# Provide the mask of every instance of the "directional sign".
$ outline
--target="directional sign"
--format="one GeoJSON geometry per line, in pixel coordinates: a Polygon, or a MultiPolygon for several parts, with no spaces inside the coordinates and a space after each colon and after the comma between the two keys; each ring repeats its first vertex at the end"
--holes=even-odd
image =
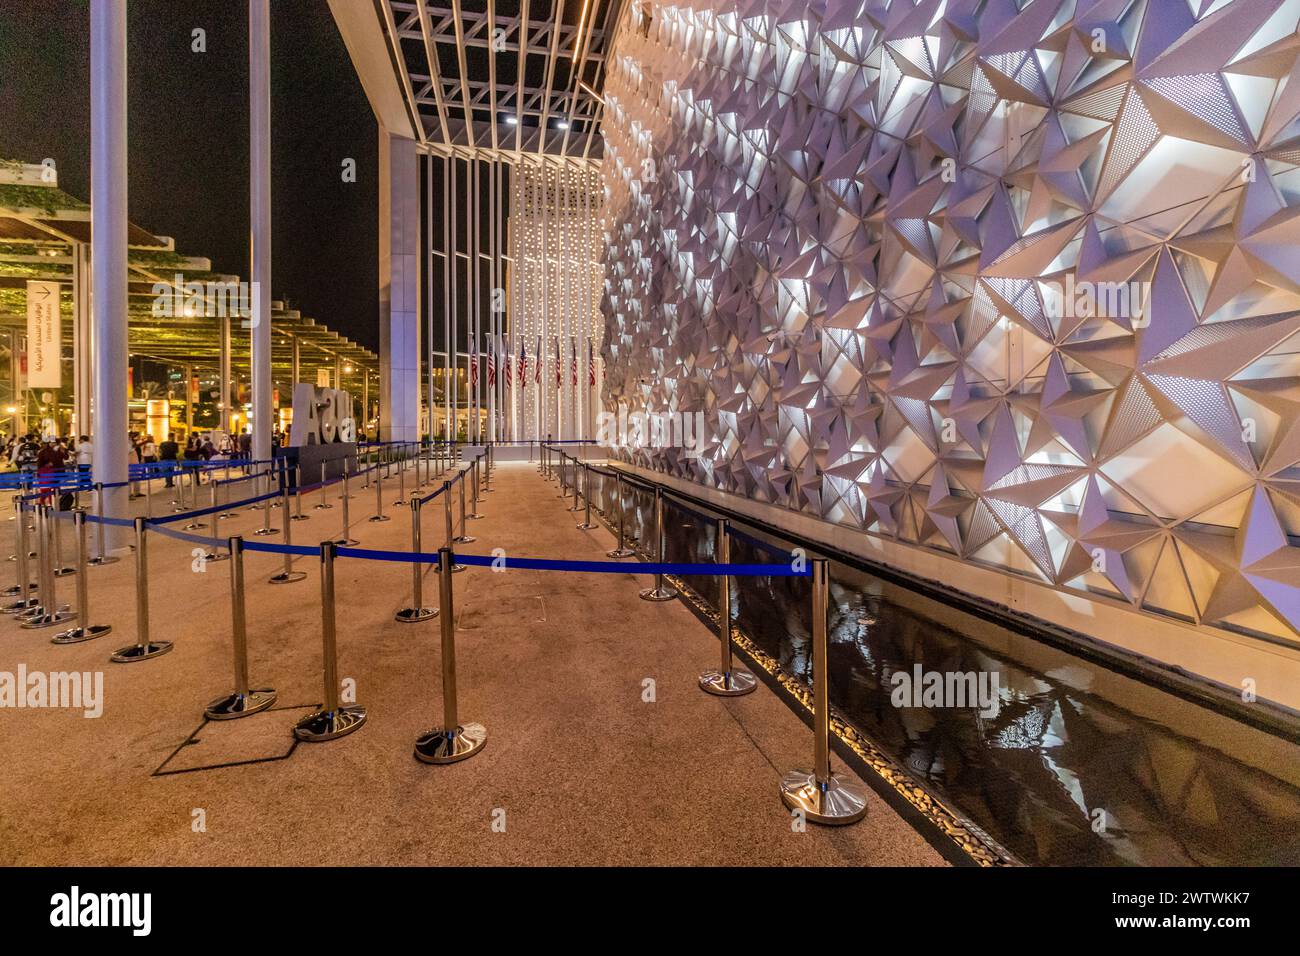
{"type": "Polygon", "coordinates": [[[27,384],[29,388],[60,388],[62,375],[61,349],[60,283],[44,281],[27,281],[28,362],[28,375],[27,384]]]}

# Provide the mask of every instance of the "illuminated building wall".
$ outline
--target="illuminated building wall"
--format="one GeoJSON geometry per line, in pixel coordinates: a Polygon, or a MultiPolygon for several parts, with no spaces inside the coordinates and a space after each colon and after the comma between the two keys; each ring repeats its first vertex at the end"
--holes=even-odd
{"type": "Polygon", "coordinates": [[[1281,1],[1026,4],[829,2],[825,5],[744,3],[630,6],[609,65],[604,116],[606,211],[606,408],[705,413],[707,437],[700,457],[670,447],[627,454],[674,475],[795,511],[958,564],[1161,617],[1295,643],[1300,614],[1300,366],[1295,335],[1300,329],[1300,70],[1295,43],[1298,5],[1281,1]]]}
{"type": "Polygon", "coordinates": [[[602,322],[599,310],[601,264],[599,252],[601,195],[595,166],[559,160],[528,158],[513,164],[509,229],[512,266],[509,274],[508,305],[512,319],[505,350],[515,361],[507,382],[503,368],[506,437],[528,441],[551,436],[561,440],[591,437],[595,398],[600,392],[602,322]]]}

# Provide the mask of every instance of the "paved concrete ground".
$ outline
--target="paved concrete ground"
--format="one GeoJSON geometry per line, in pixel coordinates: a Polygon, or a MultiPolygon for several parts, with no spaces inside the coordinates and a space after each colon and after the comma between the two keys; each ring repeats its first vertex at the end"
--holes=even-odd
{"type": "MultiPolygon", "coordinates": [[[[776,792],[781,771],[810,763],[811,740],[805,726],[764,687],[744,698],[722,701],[699,692],[694,678],[716,661],[716,640],[683,605],[642,603],[636,596],[648,576],[470,570],[455,577],[461,718],[486,723],[490,736],[484,752],[456,766],[427,766],[412,758],[412,742],[441,716],[439,622],[396,625],[392,613],[410,600],[410,566],[387,562],[339,561],[339,675],[353,680],[370,719],[357,733],[332,743],[293,745],[289,728],[321,695],[318,560],[299,559],[309,579],[282,587],[264,583],[279,559],[248,554],[251,665],[254,684],[277,687],[280,709],[238,721],[202,724],[203,705],[231,689],[228,563],[194,573],[188,544],[151,537],[151,605],[155,636],[176,641],[172,654],[127,666],[107,662],[111,650],[134,641],[134,572],[131,560],[91,571],[94,619],[115,625],[113,635],[70,647],[49,644],[50,631],[21,630],[10,617],[0,621],[0,671],[100,671],[106,688],[102,718],[56,709],[0,709],[0,864],[106,865],[353,864],[773,864],[942,865],[940,856],[873,793],[867,820],[853,827],[795,832],[776,792]],[[178,770],[289,754],[285,758],[156,776],[156,769],[178,770]],[[643,701],[645,681],[654,681],[655,702],[643,701]]],[[[502,465],[466,552],[593,559],[613,545],[605,531],[584,532],[531,464],[502,465]]],[[[408,512],[385,524],[369,524],[375,494],[357,489],[353,532],[364,547],[408,549],[408,512]]],[[[294,541],[312,543],[337,533],[341,510],[312,511],[313,495],[294,541]]],[[[426,516],[424,546],[431,551],[442,540],[442,509],[426,516]]],[[[222,532],[251,534],[258,517],[247,511],[222,532]]],[[[425,577],[426,603],[437,604],[436,576],[425,577]]],[[[74,594],[71,578],[58,582],[66,599],[74,594]]],[[[6,585],[15,566],[3,563],[6,585]]]]}

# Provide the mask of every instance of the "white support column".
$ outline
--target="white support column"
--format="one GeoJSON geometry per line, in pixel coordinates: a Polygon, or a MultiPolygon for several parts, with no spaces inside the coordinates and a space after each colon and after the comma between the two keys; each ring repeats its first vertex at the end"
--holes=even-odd
{"type": "MultiPolygon", "coordinates": [[[[127,379],[128,359],[127,316],[127,247],[128,223],[126,17],[125,0],[91,0],[91,85],[92,297],[94,337],[94,430],[93,479],[106,484],[128,480],[127,436],[127,379]]],[[[105,508],[110,515],[126,515],[127,487],[105,490],[105,508]]],[[[109,534],[110,547],[122,543],[120,534],[109,534]]]]}
{"type": "Polygon", "coordinates": [[[258,460],[268,460],[272,456],[273,400],[271,365],[271,298],[271,151],[270,104],[270,0],[249,0],[250,168],[250,273],[253,309],[250,334],[250,374],[252,390],[252,456],[258,460]]]}
{"type": "Polygon", "coordinates": [[[413,441],[419,438],[420,349],[420,281],[419,274],[420,234],[419,173],[416,141],[379,130],[379,246],[381,397],[380,437],[387,441],[413,441]]]}
{"type": "Polygon", "coordinates": [[[73,262],[73,338],[74,360],[74,415],[76,423],[75,437],[93,434],[91,403],[93,391],[93,335],[92,331],[90,245],[83,242],[73,242],[72,246],[73,262]]]}

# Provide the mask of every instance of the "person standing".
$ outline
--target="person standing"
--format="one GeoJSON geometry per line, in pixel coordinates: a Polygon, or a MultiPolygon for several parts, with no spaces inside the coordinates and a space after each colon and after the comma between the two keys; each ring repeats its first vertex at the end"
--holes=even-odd
{"type": "Polygon", "coordinates": [[[180,451],[174,432],[169,432],[166,440],[161,443],[159,449],[160,460],[166,467],[165,487],[170,488],[174,487],[174,474],[180,451]]]}

